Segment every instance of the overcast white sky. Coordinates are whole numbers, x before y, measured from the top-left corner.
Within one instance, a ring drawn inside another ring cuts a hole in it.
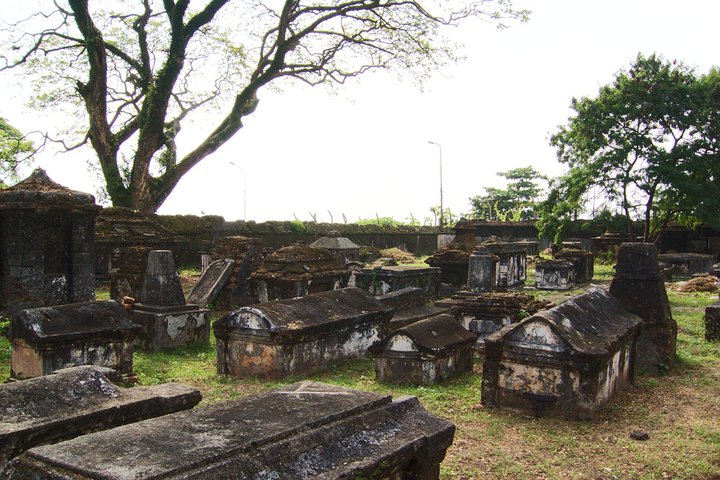
[[[232,140],[186,176],[161,209],[159,213],[218,214],[229,220],[242,219],[245,193],[247,220],[311,220],[310,211],[321,221],[337,221],[388,216],[401,220],[431,216],[430,207],[439,204],[438,147],[427,143],[429,139],[442,145],[444,202],[455,214],[469,211],[468,197],[483,193],[483,187],[504,185],[495,173],[530,164],[550,177],[564,172],[548,142],[548,135],[569,118],[571,97],[594,96],[600,86],[610,82],[615,72],[628,66],[639,52],[680,60],[702,73],[720,64],[717,23],[720,18],[720,1],[712,0],[515,0],[515,7],[532,9],[530,21],[499,32],[492,25],[468,24],[456,32],[465,45],[466,61],[437,73],[422,90],[383,74],[371,75],[333,95],[325,87],[288,86],[281,91],[262,90],[259,107]],[[90,149],[74,155],[44,153],[39,162],[54,180],[74,189],[96,193],[94,178],[86,172],[85,161],[94,154]],[[13,85],[12,77],[0,74],[0,88],[5,92],[0,114],[23,131],[42,128],[60,120],[23,108],[27,87]]]

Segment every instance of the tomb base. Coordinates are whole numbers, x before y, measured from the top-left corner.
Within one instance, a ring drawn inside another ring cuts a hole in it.
[[[182,346],[194,343],[205,343],[209,341],[210,326],[209,315],[209,310],[191,304],[174,307],[159,307],[137,303],[134,308],[132,315],[132,321],[144,328],[139,334],[136,341],[139,348],[151,351]]]
[[[705,339],[710,342],[715,341],[720,341],[720,304],[717,304],[706,307],[704,319],[705,327]]]

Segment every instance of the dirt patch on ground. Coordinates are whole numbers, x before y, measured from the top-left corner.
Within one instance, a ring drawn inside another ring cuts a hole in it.
[[[718,278],[714,276],[703,276],[693,278],[685,282],[678,282],[669,285],[669,289],[681,292],[718,292]]]

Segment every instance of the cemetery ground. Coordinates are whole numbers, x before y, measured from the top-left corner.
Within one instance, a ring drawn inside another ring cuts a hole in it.
[[[397,396],[414,394],[430,412],[455,423],[457,429],[454,442],[441,466],[441,479],[497,478],[530,479],[579,478],[586,479],[720,479],[720,344],[704,341],[703,308],[716,301],[717,293],[675,291],[667,288],[673,315],[678,324],[677,365],[660,377],[638,376],[635,386],[617,396],[591,421],[571,421],[549,418],[538,419],[518,412],[484,408],[480,402],[482,358],[477,356],[474,374],[432,387],[400,388],[376,383],[372,360],[365,360],[337,365],[332,371],[307,377],[292,377],[277,381],[257,379],[237,379],[216,375],[214,338],[210,345],[189,347],[153,354],[136,352],[134,369],[144,386],[176,381],[201,389],[203,397],[202,405],[264,391],[303,379],[319,381]],[[9,378],[10,345],[4,337],[0,339],[0,378]],[[608,283],[613,273],[610,266],[596,264],[595,284]],[[526,290],[558,301],[578,293],[578,289],[568,292],[546,292]],[[198,272],[180,272],[186,288],[191,286]],[[647,441],[632,440],[629,435],[638,429],[648,433]],[[107,288],[98,289],[98,299],[108,298]],[[213,312],[213,319],[219,318],[227,312]]]

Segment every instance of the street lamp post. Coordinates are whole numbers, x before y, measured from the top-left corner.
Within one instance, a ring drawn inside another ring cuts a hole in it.
[[[429,141],[427,143],[438,146],[439,152],[439,168],[440,190],[440,210],[439,225],[441,228],[444,227],[444,217],[443,194],[443,185],[442,162],[442,148],[440,144],[436,142],[427,140]]]
[[[237,168],[242,172],[243,176],[243,221],[246,221],[246,201],[247,179],[247,175],[244,169],[238,165],[231,161],[230,160],[229,164]]]

